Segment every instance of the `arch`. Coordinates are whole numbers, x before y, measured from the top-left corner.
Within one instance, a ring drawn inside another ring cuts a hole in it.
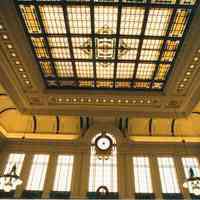
[[[103,132],[101,131],[104,131],[110,134],[115,138],[116,142],[117,145],[121,143],[123,143],[129,141],[129,139],[124,137],[122,132],[116,127],[113,125],[108,124],[104,123],[99,123],[101,124],[96,124],[92,126],[86,131],[85,136],[82,140],[89,145],[91,144],[92,138],[96,136],[98,134]]]

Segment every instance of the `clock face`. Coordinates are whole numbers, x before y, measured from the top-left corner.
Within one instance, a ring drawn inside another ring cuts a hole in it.
[[[106,150],[110,148],[111,144],[110,138],[106,137],[107,136],[103,136],[99,138],[98,137],[97,143],[96,143],[98,148],[105,151]]]

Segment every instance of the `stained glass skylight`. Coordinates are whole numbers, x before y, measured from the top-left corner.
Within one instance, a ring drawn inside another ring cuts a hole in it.
[[[81,88],[88,89],[147,90],[151,91],[155,90],[162,91],[173,67],[176,58],[190,25],[192,17],[197,6],[197,0],[15,0],[18,13],[38,64],[38,68],[42,74],[45,84],[48,89],[62,88],[64,89]]]

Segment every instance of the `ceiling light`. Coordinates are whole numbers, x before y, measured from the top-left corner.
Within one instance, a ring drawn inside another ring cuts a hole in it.
[[[4,40],[8,39],[8,36],[6,35],[1,36],[4,38],[2,39],[6,39]]]
[[[12,49],[14,47],[10,44],[9,44],[6,46],[10,49]]]

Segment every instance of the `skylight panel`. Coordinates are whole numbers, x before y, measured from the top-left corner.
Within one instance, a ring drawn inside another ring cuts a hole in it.
[[[124,7],[122,8],[121,23],[120,30],[120,34],[125,35],[139,35],[141,34],[143,22],[145,9],[144,8],[134,7]]]
[[[108,6],[95,6],[94,10],[95,26],[95,33],[102,34],[116,34],[117,28],[117,19],[118,9],[116,7]]]
[[[194,5],[195,4],[197,0],[180,0],[180,4],[187,5]]]
[[[69,48],[51,48],[52,58],[57,59],[65,59],[70,58],[70,55]]]
[[[136,76],[137,79],[152,79],[153,74],[155,70],[156,65],[154,64],[148,64],[140,63],[138,66]]]
[[[133,86],[134,88],[141,89],[146,89],[150,88],[150,84],[152,83],[149,82],[135,82]]]
[[[43,6],[39,6],[40,11],[42,19],[43,25],[44,23],[45,32],[51,34],[56,34],[61,33],[59,34],[66,33],[66,30],[64,16],[63,10],[61,6],[53,5],[41,5]]]
[[[156,72],[155,80],[165,80],[166,77],[169,70],[171,66],[170,64],[159,64],[157,74]]]
[[[115,87],[118,88],[130,88],[131,87],[131,83],[127,81],[118,81],[115,83]]]
[[[160,51],[152,50],[142,50],[140,56],[140,60],[153,61],[157,61],[159,57]]]
[[[147,18],[147,23],[145,31],[145,35],[154,36],[165,36],[165,34],[166,34],[170,19],[172,13],[172,9],[164,8],[151,8],[149,11],[148,20]]]
[[[163,82],[154,82],[152,85],[152,89],[162,89],[163,87]]]
[[[145,50],[160,50],[162,48],[163,40],[153,39],[144,39],[142,45],[142,49]]]
[[[59,37],[51,36],[49,37],[48,38],[48,42],[50,47],[69,47],[68,42],[68,38],[67,37],[63,37],[57,36]]]
[[[119,39],[118,55],[118,59],[125,60],[123,59],[127,60],[125,59],[129,60],[133,60],[136,59],[138,50],[139,40],[140,39]]]
[[[122,79],[132,79],[134,71],[134,68],[135,64],[133,63],[118,63],[117,66],[117,78]]]
[[[91,24],[90,7],[86,6],[68,6],[67,8],[69,23],[70,29],[70,33],[78,34],[82,33],[86,34],[86,33],[90,34],[91,32]]]
[[[175,4],[176,2],[176,0],[151,0],[151,3],[162,4]]]
[[[97,78],[112,79],[114,74],[114,63],[109,63],[108,67],[107,65],[104,64],[106,63],[101,62],[97,62],[96,64],[96,68]]]
[[[97,87],[98,88],[113,88],[113,81],[109,81],[103,80],[105,81],[97,81],[97,85],[96,83]]]
[[[35,6],[31,5],[20,5],[20,9],[25,23],[29,33],[41,33],[41,28],[39,23],[37,14],[36,13]]]
[[[91,61],[91,63],[89,62],[76,62],[76,69],[78,78],[93,78],[94,73],[93,70],[93,65]]]
[[[51,63],[47,61],[48,62],[40,62],[40,65],[43,73],[45,77],[55,77],[55,75],[53,71],[53,69]]]
[[[190,13],[189,10],[180,9],[179,8],[176,12],[175,18],[170,31],[169,35],[175,37],[181,37],[183,35],[185,28],[187,24],[187,20]]]
[[[92,88],[94,87],[94,81],[90,81],[80,80],[79,83],[80,88],[81,87]]]
[[[45,45],[44,38],[42,37],[33,37],[31,38],[32,42],[32,43],[34,47],[35,52],[38,58],[49,58],[49,55],[46,48],[45,49]]]
[[[74,57],[76,58],[91,59],[92,57],[92,42],[90,38],[86,37],[73,37],[71,38],[72,42]]]
[[[73,69],[71,62],[55,62],[55,68],[59,79],[60,78],[65,78],[65,77],[67,78],[72,77],[74,76]]]
[[[176,52],[174,51],[166,51],[168,50],[164,51],[162,56],[161,61],[165,61],[172,62],[174,58]]]

